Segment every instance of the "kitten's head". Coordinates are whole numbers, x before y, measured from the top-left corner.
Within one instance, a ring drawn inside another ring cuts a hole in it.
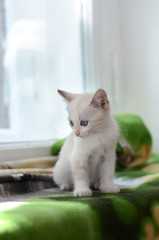
[[[78,137],[86,137],[92,133],[94,133],[102,130],[104,126],[106,119],[107,114],[109,114],[109,103],[106,92],[102,89],[98,89],[94,94],[90,93],[84,94],[74,94],[59,90],[58,91],[65,99],[67,101],[68,107],[67,105],[69,123],[74,131],[75,135]]]

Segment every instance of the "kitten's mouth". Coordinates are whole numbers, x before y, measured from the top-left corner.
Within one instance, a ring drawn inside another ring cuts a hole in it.
[[[88,136],[82,135],[77,136],[76,134],[74,135],[78,138],[86,138]]]
[[[83,137],[81,136],[80,133],[75,133],[75,136],[79,138]]]
[[[75,134],[76,137],[82,138],[84,136],[78,135]]]
[[[82,138],[87,137],[85,135],[80,133],[79,131],[75,131],[74,133],[76,137]]]

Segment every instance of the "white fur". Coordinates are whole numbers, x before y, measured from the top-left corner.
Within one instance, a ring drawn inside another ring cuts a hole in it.
[[[69,120],[73,120],[74,124],[73,131],[67,139],[60,153],[59,159],[55,166],[53,178],[56,184],[63,190],[69,190],[74,188],[74,196],[92,196],[91,186],[101,191],[106,193],[110,192],[115,193],[120,191],[119,187],[113,183],[114,174],[116,157],[115,154],[116,145],[118,134],[118,127],[116,122],[110,112],[110,105],[104,90],[99,90],[94,94],[84,94],[76,95],[61,91],[58,92],[68,101],[68,108]],[[88,120],[88,126],[80,126],[80,120]],[[78,132],[78,136],[76,136]]]

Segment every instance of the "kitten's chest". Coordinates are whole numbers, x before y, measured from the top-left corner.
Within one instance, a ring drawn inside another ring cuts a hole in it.
[[[89,159],[89,163],[92,169],[98,168],[97,167],[103,158],[106,152],[106,146],[100,139],[96,140],[98,139],[95,140],[91,142],[90,140],[88,148]]]
[[[90,156],[89,154],[88,162],[89,170],[89,175],[91,183],[91,184],[95,183],[96,180],[99,176],[99,172],[100,172],[99,170],[102,163],[104,159],[104,155],[105,153],[103,147],[100,145],[97,146],[99,147],[92,149]]]
[[[83,150],[81,151],[87,155],[96,155],[97,158],[99,155],[103,155],[106,152],[107,146],[106,142],[104,138],[99,136],[95,136],[85,139],[76,139],[78,140],[75,145],[76,147],[76,149]]]
[[[102,155],[104,155],[106,151],[107,146],[106,145],[106,141],[104,141],[102,137],[98,136],[98,137],[91,138],[88,142],[88,148],[90,151],[92,153],[97,156]]]

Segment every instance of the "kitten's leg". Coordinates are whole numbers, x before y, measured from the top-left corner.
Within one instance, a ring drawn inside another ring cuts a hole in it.
[[[73,140],[72,139],[73,135],[71,134],[66,140],[61,150],[59,157],[59,159],[56,164],[54,168],[53,174],[53,178],[55,182],[60,188],[62,190],[68,190],[72,189],[73,185],[73,181],[71,169],[70,158],[70,149],[73,144]]]
[[[69,161],[65,161],[67,160],[65,159],[60,158],[56,164],[54,170],[53,178],[55,182],[59,187],[62,190],[71,190],[73,186],[73,182],[72,178],[71,169]]]
[[[100,185],[100,189],[102,192],[109,193],[116,193],[120,191],[120,190],[119,186],[113,183],[115,167],[115,155],[114,151],[107,151],[106,155],[105,155],[102,163],[100,169],[100,180],[101,178]]]
[[[76,154],[74,155],[73,155],[71,163],[72,167],[72,170],[74,182],[74,196],[82,197],[91,196],[92,194],[92,192],[90,188],[89,172],[88,167],[88,156],[84,156],[83,154]]]

